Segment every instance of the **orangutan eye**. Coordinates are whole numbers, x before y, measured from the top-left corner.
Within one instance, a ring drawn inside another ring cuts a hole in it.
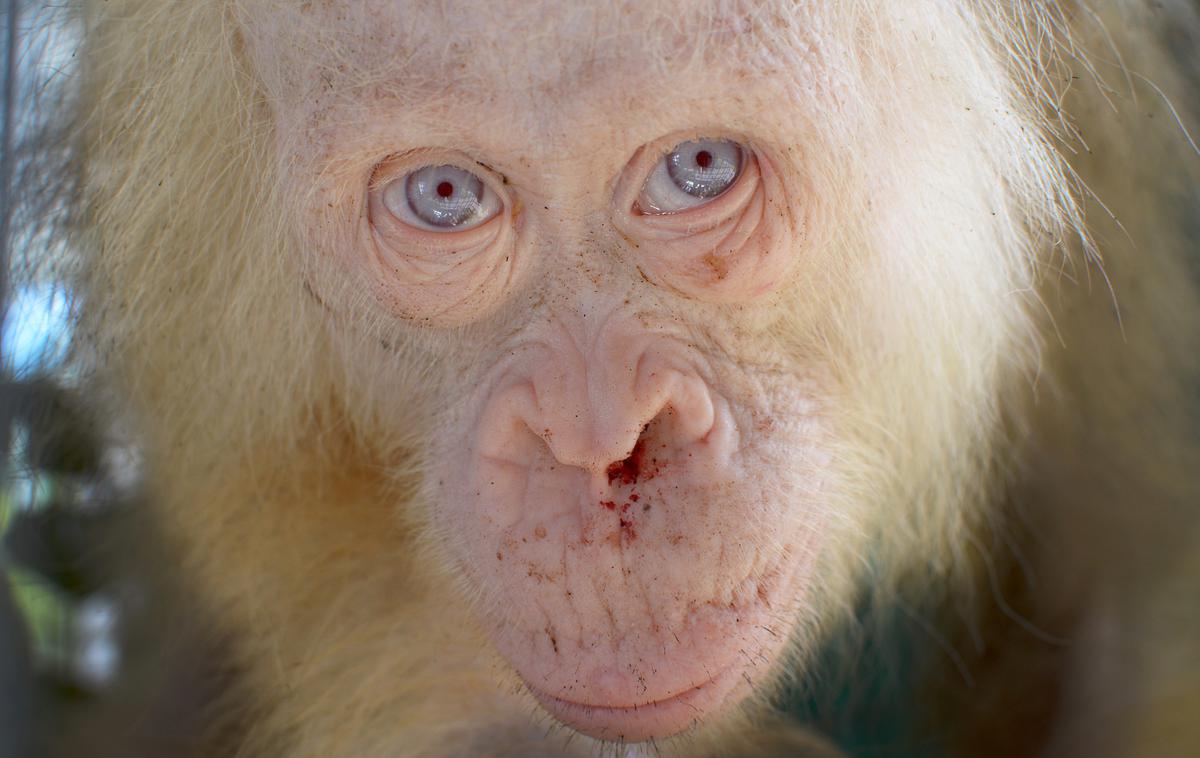
[[[663,214],[677,212],[701,205],[720,195],[733,185],[741,172],[745,149],[739,144],[731,141],[695,140],[679,144],[657,164],[644,185],[638,200],[638,208],[645,214]]]
[[[500,200],[479,177],[466,170],[450,165],[425,166],[393,181],[384,188],[383,195],[384,205],[396,218],[415,227],[432,231],[464,231],[478,226],[495,216],[501,208]]]

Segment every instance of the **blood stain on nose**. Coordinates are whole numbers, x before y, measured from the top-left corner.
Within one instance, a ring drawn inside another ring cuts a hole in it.
[[[669,460],[656,457],[649,454],[645,436],[645,428],[642,434],[627,458],[613,463],[607,467],[606,474],[610,486],[628,486],[647,481],[660,475]],[[619,532],[613,534],[614,539],[618,537],[627,543],[638,537],[635,504],[640,504],[642,514],[648,513],[651,509],[650,503],[646,501],[646,494],[630,490],[624,502],[617,498],[599,501],[599,507],[618,513]],[[661,447],[668,447],[664,442]]]
[[[639,439],[630,454],[626,459],[612,463],[607,469],[608,482],[611,484],[618,480],[623,484],[632,484],[637,481],[641,473],[642,458],[645,445],[643,440]]]

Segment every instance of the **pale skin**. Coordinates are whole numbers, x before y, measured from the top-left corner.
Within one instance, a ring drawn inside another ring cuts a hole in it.
[[[787,611],[805,603],[813,558],[827,521],[830,464],[819,361],[780,372],[771,345],[782,296],[822,234],[801,158],[804,135],[792,101],[803,86],[789,67],[750,77],[732,39],[716,41],[701,77],[690,70],[657,72],[634,38],[599,52],[620,64],[583,60],[546,72],[544,61],[566,41],[502,48],[503,59],[467,73],[480,78],[473,90],[409,88],[414,67],[452,68],[449,60],[389,61],[389,50],[405,40],[397,3],[369,3],[369,9],[316,21],[332,43],[377,66],[366,101],[348,82],[332,81],[332,96],[319,95],[321,49],[286,48],[267,31],[253,49],[269,89],[279,93],[275,116],[296,188],[316,185],[305,255],[331,258],[376,295],[369,307],[428,330],[462,325],[452,339],[470,347],[443,360],[451,406],[436,411],[428,490],[436,524],[468,586],[490,600],[481,615],[492,639],[538,700],[559,720],[599,738],[630,741],[668,737],[735,704],[768,677],[792,630]],[[388,194],[422,167],[444,165],[467,171],[496,197],[477,222],[424,229]],[[737,154],[737,176],[715,197],[693,197],[683,209],[655,214],[645,188],[651,174],[681,143],[696,142]],[[311,285],[335,318],[353,320],[359,303],[339,303],[318,272]],[[498,29],[505,10],[473,8],[467,21]],[[252,37],[267,22],[252,10],[246,23]],[[476,96],[490,91],[507,93],[492,104]],[[276,82],[267,66],[289,73]],[[282,29],[310,21],[281,20]]]

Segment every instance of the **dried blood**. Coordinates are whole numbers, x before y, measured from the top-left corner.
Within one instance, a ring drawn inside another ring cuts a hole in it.
[[[619,523],[623,534],[624,534],[627,540],[631,540],[636,539],[637,534],[634,528],[634,521],[622,518]]]
[[[628,458],[622,461],[615,462],[607,468],[607,475],[610,484],[618,480],[623,484],[632,484],[637,481],[641,473],[642,456],[644,451],[644,441],[639,439]]]

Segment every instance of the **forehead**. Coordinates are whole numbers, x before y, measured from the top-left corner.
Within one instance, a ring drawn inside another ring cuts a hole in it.
[[[774,0],[649,0],[601,2],[594,0],[519,0],[510,2],[475,0],[329,0],[298,3],[293,0],[243,0],[241,16],[256,68],[271,96],[278,100],[311,99],[314,91],[361,92],[422,103],[467,96],[485,99],[496,92],[562,99],[601,87],[614,87],[704,65],[713,74],[775,56],[796,30],[800,4],[782,4]]]

